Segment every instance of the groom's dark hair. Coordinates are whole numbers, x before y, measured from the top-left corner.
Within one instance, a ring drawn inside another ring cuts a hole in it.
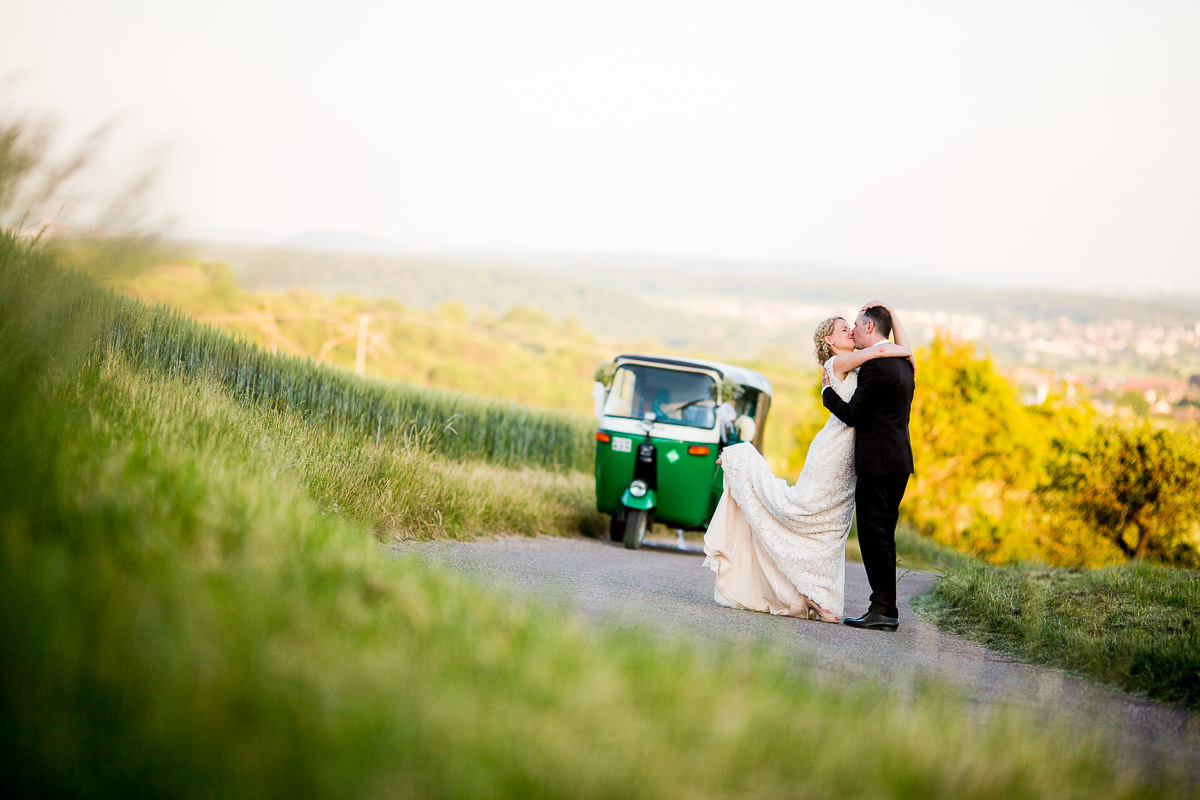
[[[875,332],[885,338],[889,338],[892,330],[892,321],[890,313],[883,306],[874,306],[862,312],[865,318],[874,324]]]

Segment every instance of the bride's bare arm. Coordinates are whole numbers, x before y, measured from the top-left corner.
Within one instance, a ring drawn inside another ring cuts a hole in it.
[[[862,308],[863,311],[873,307],[881,307],[886,310],[891,318],[893,339],[896,344],[907,348],[911,348],[911,344],[904,328],[895,310],[888,304],[878,301],[872,301],[865,304]]]
[[[904,327],[894,309],[888,304],[878,301],[873,301],[863,305],[863,310],[873,307],[883,307],[889,314],[892,321],[892,333],[895,344],[910,350],[906,356],[912,365],[915,372],[916,366],[915,357],[911,354],[911,343]]]
[[[868,361],[876,358],[893,357],[912,358],[912,351],[908,347],[887,343],[837,355],[834,362],[834,371],[839,380],[844,380],[847,374]]]

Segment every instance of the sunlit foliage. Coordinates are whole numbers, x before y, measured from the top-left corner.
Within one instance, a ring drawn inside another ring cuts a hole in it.
[[[1187,567],[1200,567],[1200,532],[1196,531],[1200,515],[1200,445],[1195,436],[1145,424],[1134,426],[1105,425],[1095,428],[1084,442],[1063,450],[1053,464],[1043,499],[1069,513],[1113,545],[1127,560],[1151,559]]]
[[[959,549],[1001,562],[1031,560],[1066,566],[1098,566],[1146,556],[1162,563],[1188,565],[1195,561],[1195,509],[1200,487],[1193,437],[1145,427],[1126,428],[1100,422],[1085,404],[1052,397],[1042,405],[1028,407],[1018,402],[1014,386],[972,345],[939,338],[918,352],[920,368],[911,424],[916,471],[901,511],[923,534]]]

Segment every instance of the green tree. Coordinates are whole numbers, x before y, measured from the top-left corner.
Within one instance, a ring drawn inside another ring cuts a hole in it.
[[[1045,482],[1048,466],[1060,442],[1080,440],[1092,424],[1088,412],[1053,399],[1040,406],[1023,406],[1018,399],[1016,387],[999,371],[989,357],[978,354],[972,344],[938,336],[918,353],[918,368],[910,428],[916,470],[901,511],[917,529],[943,543],[1002,562],[1056,556],[1046,549],[1039,528],[1041,516],[1033,505],[1035,489]]]
[[[1064,448],[1052,466],[1049,481],[1041,494],[1051,503],[1071,511],[1094,528],[1096,534],[1112,542],[1127,560],[1142,560],[1148,557],[1182,566],[1200,566],[1196,524],[1200,519],[1200,464],[1195,437],[1143,424],[1134,427],[1114,426],[1097,427],[1081,445]]]
[[[938,337],[919,353],[911,425],[916,473],[903,509],[920,530],[945,543],[991,556],[1000,546],[1010,529],[1007,518],[1014,503],[1019,504],[1038,483],[1036,469],[1047,453],[1044,440],[1031,434],[1031,421],[1017,399],[1015,387],[999,373],[990,359],[976,355],[973,345]]]

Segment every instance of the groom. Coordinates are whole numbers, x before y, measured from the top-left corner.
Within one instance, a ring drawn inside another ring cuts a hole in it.
[[[845,619],[844,624],[858,628],[895,631],[899,623],[897,602],[895,529],[900,505],[913,465],[908,426],[914,386],[914,369],[906,358],[879,358],[867,361],[859,368],[857,388],[848,403],[830,389],[826,371],[822,393],[824,406],[847,425],[856,428],[855,463],[857,478],[855,497],[859,539],[863,562],[872,591],[868,611],[859,617]],[[892,330],[891,314],[880,304],[870,303],[859,312],[852,332],[855,348],[860,350],[886,342]]]

